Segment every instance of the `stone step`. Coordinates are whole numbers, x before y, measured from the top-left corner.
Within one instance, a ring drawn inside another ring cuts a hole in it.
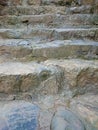
[[[68,28],[50,28],[52,29],[46,28],[35,28],[25,27],[27,28],[15,29],[0,29],[0,38],[3,39],[7,38],[10,39],[25,39],[40,40],[63,40],[77,38],[75,39],[79,38],[77,39],[83,39],[87,38],[89,39],[98,40],[98,28],[92,28],[94,27],[88,28],[90,27],[84,28],[77,28],[73,27],[72,29],[72,27]]]
[[[80,40],[67,40],[63,41],[57,40],[56,41],[48,42],[45,44],[37,44],[33,46],[32,47],[33,50],[32,53],[34,57],[43,57],[47,59],[50,58],[82,58],[91,59],[95,58],[93,59],[98,59],[98,42],[91,41],[87,40],[89,41],[85,40],[86,41]]]
[[[18,95],[16,94],[32,93],[33,96],[44,95],[52,95],[61,93],[65,95],[66,96],[72,97],[79,94],[82,94],[90,92],[93,93],[95,92],[98,93],[98,88],[97,90],[98,82],[98,61],[93,61],[95,60],[90,61],[77,59],[72,59],[70,60],[48,60],[44,62],[39,64],[40,63],[31,62],[27,63],[15,62],[9,62],[1,63],[0,66],[0,93],[5,94],[9,94],[7,95],[14,94]]]
[[[23,27],[23,28],[27,26],[34,27],[60,27],[77,26],[91,26],[91,27],[95,25],[96,27],[98,24],[98,15],[82,14],[63,15],[57,14],[44,14],[40,15],[30,15],[14,16],[9,15],[7,16],[0,16],[0,27],[3,28],[19,28]]]
[[[63,72],[62,81],[63,86],[62,91],[63,91],[63,95],[67,96],[71,96],[73,97],[78,95],[81,94],[89,93],[98,94],[98,60],[92,60],[90,61],[86,60],[74,59],[62,60],[64,59],[58,60],[54,59],[52,60],[48,60],[44,62],[44,64],[49,66],[53,65],[51,66],[56,66],[61,68]]]
[[[72,7],[58,6],[52,6],[54,5],[50,6],[52,5],[45,6],[41,6],[33,5],[31,6],[11,6],[3,7],[0,14],[3,15],[18,15],[16,16],[23,15],[34,15],[45,14],[49,13],[60,14],[68,14],[66,13],[71,14],[75,14],[73,13],[77,14],[76,13],[88,14],[92,13],[91,14],[94,12],[97,13],[97,10],[94,9],[94,6],[87,5],[87,6]]]
[[[94,28],[92,27],[90,28],[69,28],[65,29],[67,28],[63,29],[65,28],[61,29],[55,29],[55,39],[60,39],[58,40],[62,39],[61,40],[68,38],[66,39],[74,38],[78,39],[76,38],[80,39],[78,38],[82,39],[81,38],[83,39],[85,38],[89,39],[98,40],[98,28]]]
[[[56,94],[58,91],[58,81],[56,81],[60,76],[59,72],[60,73],[62,72],[58,71],[56,67],[48,67],[42,64],[41,64],[34,62],[25,63],[17,62],[5,62],[0,64],[0,93],[7,94],[16,94],[30,92],[33,94],[31,95],[49,94],[47,95]]]
[[[9,59],[12,60],[23,60],[23,59],[27,61],[30,60],[45,60],[49,58],[77,58],[94,59],[98,59],[98,42],[96,42],[88,40],[58,40],[47,42],[36,42],[29,39],[28,40],[20,39],[21,40],[14,39],[8,40],[10,39],[4,39],[0,41],[0,50],[1,62],[2,62]]]

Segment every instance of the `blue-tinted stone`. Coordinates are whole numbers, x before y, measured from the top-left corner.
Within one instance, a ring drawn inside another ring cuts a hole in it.
[[[3,114],[2,115],[3,117],[6,121],[8,125],[8,127],[6,127],[6,122],[3,128],[2,126],[2,129],[0,129],[1,130],[37,130],[38,128],[38,122],[39,108],[37,106],[30,103],[28,103],[23,101],[21,102],[15,102],[5,105],[4,109],[2,111]]]

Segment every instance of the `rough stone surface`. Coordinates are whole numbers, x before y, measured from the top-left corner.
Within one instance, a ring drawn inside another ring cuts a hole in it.
[[[98,130],[98,62],[98,0],[0,0],[0,130],[50,130],[50,123],[51,125],[51,130]],[[86,60],[74,59],[74,58],[80,58]],[[24,101],[18,101],[20,100],[26,100]],[[56,109],[60,107],[60,110]],[[65,109],[61,109],[62,106]],[[41,108],[39,111],[39,107]]]
[[[4,14],[8,15],[6,14],[13,15],[18,15],[16,16],[23,15],[39,15],[40,17],[40,14],[47,14],[48,13],[49,14],[54,13],[58,14],[56,13],[65,14],[65,9],[66,7],[59,6],[61,7],[57,6],[37,6],[33,5],[31,6],[18,6],[16,7],[10,6],[6,8],[4,8],[2,12],[3,12],[3,16]]]
[[[36,28],[30,28],[30,26],[28,30],[28,28],[18,29],[0,29],[0,38],[3,39],[29,39],[42,41],[43,40],[47,40],[45,41],[50,40],[50,41],[53,40],[60,40],[75,39],[86,39],[84,38],[89,39],[96,40],[97,42],[98,38],[97,36],[98,34],[98,28],[94,27],[90,28],[91,27],[87,28],[76,27],[69,28],[71,27],[67,28],[68,27],[64,28],[38,28],[34,27]]]
[[[55,14],[57,15],[51,14],[40,14],[40,17],[39,15],[35,15],[31,16],[32,15],[27,16],[29,15],[20,16],[16,17],[18,16],[0,16],[0,27],[2,28],[6,27],[7,28],[20,28],[18,27],[23,28],[21,27],[26,28],[27,26],[29,31],[29,27],[33,27],[40,28],[44,27],[44,28],[46,27],[51,28],[55,27],[56,28],[76,27],[80,27],[80,23],[82,28],[83,25],[84,29],[87,25],[89,27],[93,26],[98,25],[98,15],[93,15],[91,18],[91,15],[87,14],[75,14],[63,15]]]
[[[36,42],[32,40],[20,39],[21,40],[17,39],[18,40],[10,39],[11,40],[6,39],[8,40],[1,40],[0,43],[0,56],[1,56],[0,60],[2,64],[4,58],[4,61],[8,61],[13,59],[14,60],[18,60],[22,61],[22,59],[27,59],[31,61],[34,60],[46,59],[51,58],[77,58],[94,59],[98,59],[98,54],[97,56],[98,50],[98,42],[96,42],[88,40],[58,40],[47,42],[47,43],[43,41],[43,42],[36,41]],[[14,42],[12,41],[14,40]]]
[[[39,93],[42,94],[42,93],[49,94],[54,94],[58,93],[58,88],[61,81],[56,80],[60,78],[59,77],[58,75],[62,72],[58,71],[55,67],[48,67],[41,64],[35,63],[21,63],[16,62],[12,63],[4,63],[0,64],[0,82],[0,91],[1,93],[5,93],[9,94],[14,93],[24,92],[33,91],[31,92],[38,95]]]
[[[97,130],[98,128],[98,95],[91,94],[88,94],[81,96],[74,99],[73,100],[71,103],[71,108],[79,117],[80,115],[80,117],[83,121],[86,127],[86,130]]]
[[[75,129],[80,130],[85,130],[85,126],[84,125],[78,117],[73,113],[69,110],[65,109],[61,109],[57,111],[54,116],[52,120],[51,126],[51,130],[69,130],[67,129],[73,130],[77,130]]]
[[[97,81],[98,77],[98,62],[96,61],[89,61],[81,60],[77,60],[73,59],[75,60],[50,60],[49,62],[49,60],[45,62],[45,64],[50,65],[54,65],[58,66],[62,68],[64,72],[64,77],[63,81],[65,85],[64,90],[65,88],[65,94],[68,94],[68,89],[69,87],[72,91],[73,89],[73,95],[76,94],[76,95],[80,93],[81,94],[88,93],[86,92],[91,92],[98,93],[98,79]]]

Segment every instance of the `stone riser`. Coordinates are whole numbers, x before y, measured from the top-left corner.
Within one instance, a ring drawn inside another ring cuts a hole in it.
[[[89,39],[98,40],[98,28],[67,28],[63,29],[65,28],[55,29],[56,28],[52,29],[44,28],[37,29],[39,28],[33,28],[33,29],[29,27],[25,28],[27,29],[2,29],[0,31],[0,36],[1,40],[2,38],[6,39],[4,38],[11,39],[26,39],[39,40],[37,41],[44,40],[66,40],[75,38],[82,39],[86,38]]]
[[[1,8],[1,15],[18,15],[16,16],[23,15],[36,15],[45,14],[49,13],[48,14],[52,13],[57,14],[79,14],[77,13],[86,14],[91,14],[95,12],[96,14],[98,13],[97,9],[97,5],[95,8],[95,10],[93,6],[88,6],[72,7],[68,7],[70,8],[63,6],[9,6],[4,8]]]
[[[98,16],[96,15],[77,14],[71,15],[60,15],[49,14],[45,15],[38,15],[18,16],[19,17],[15,16],[0,16],[0,27],[3,28],[23,28],[27,26],[34,27],[61,27],[76,26],[91,26],[98,25]]]
[[[8,6],[10,7],[6,7],[2,9],[2,15],[18,15],[16,16],[23,15],[34,15],[47,14],[51,14],[52,13],[57,14],[58,13],[63,14],[67,13],[64,11],[66,11],[66,7],[61,7],[57,6],[59,7],[53,6],[16,6],[18,7],[12,6]]]
[[[85,39],[85,38],[89,39],[98,40],[98,32],[97,28],[93,28],[83,29],[84,28],[79,29],[75,28],[76,29],[67,29],[69,30],[65,29],[56,29],[55,32],[55,36],[54,34],[56,40],[57,39],[61,40],[68,39],[74,39],[72,38],[79,39]]]
[[[33,49],[33,54],[32,52],[33,57],[39,58],[42,57],[47,59],[50,58],[77,58],[92,59],[98,59],[98,54],[97,56],[98,52],[98,46],[96,46],[96,47],[92,45],[93,46],[87,45],[88,46],[84,45],[75,45],[77,46],[73,45],[64,45],[66,46],[61,45],[60,47],[55,47],[45,48],[37,49]]]
[[[57,5],[66,6],[64,5],[70,6],[74,4],[75,5],[89,5],[87,4],[91,5],[94,4],[92,5],[97,4],[98,4],[98,2],[93,0],[85,0],[87,1],[83,0],[79,1],[74,1],[74,2],[73,4],[73,0],[62,0],[64,1],[60,0],[36,0],[38,1],[34,0],[13,0],[15,1],[11,0],[7,0],[9,1],[4,0],[2,1],[6,1],[1,3],[8,3],[8,5]]]
[[[4,40],[6,41],[1,42],[0,49],[0,55],[1,57],[5,56],[8,61],[8,57],[11,60],[16,60],[14,59],[22,60],[22,58],[25,58],[25,61],[27,58],[27,62],[29,60],[35,60],[53,58],[77,58],[94,59],[98,59],[98,42],[77,40],[71,41],[72,40],[66,41],[56,41],[44,43],[32,43],[34,42],[27,40],[29,41],[23,40],[16,40],[16,42],[14,41],[14,43],[10,43],[14,40],[9,40],[10,41]],[[5,44],[2,43],[6,42],[5,43]],[[27,43],[27,47],[26,45]]]

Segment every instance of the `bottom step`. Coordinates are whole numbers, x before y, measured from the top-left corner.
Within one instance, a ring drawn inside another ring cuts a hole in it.
[[[88,93],[89,92],[98,93],[98,61],[90,61],[84,60],[74,59],[72,60],[48,60],[44,62],[39,64],[40,63],[29,62],[31,63],[21,63],[17,62],[11,63],[4,63],[0,64],[0,94],[9,94],[7,95],[13,94],[27,93],[26,92],[33,94],[31,95],[52,95],[60,93],[62,93],[66,96],[68,96],[72,97],[77,95],[80,94]]]

